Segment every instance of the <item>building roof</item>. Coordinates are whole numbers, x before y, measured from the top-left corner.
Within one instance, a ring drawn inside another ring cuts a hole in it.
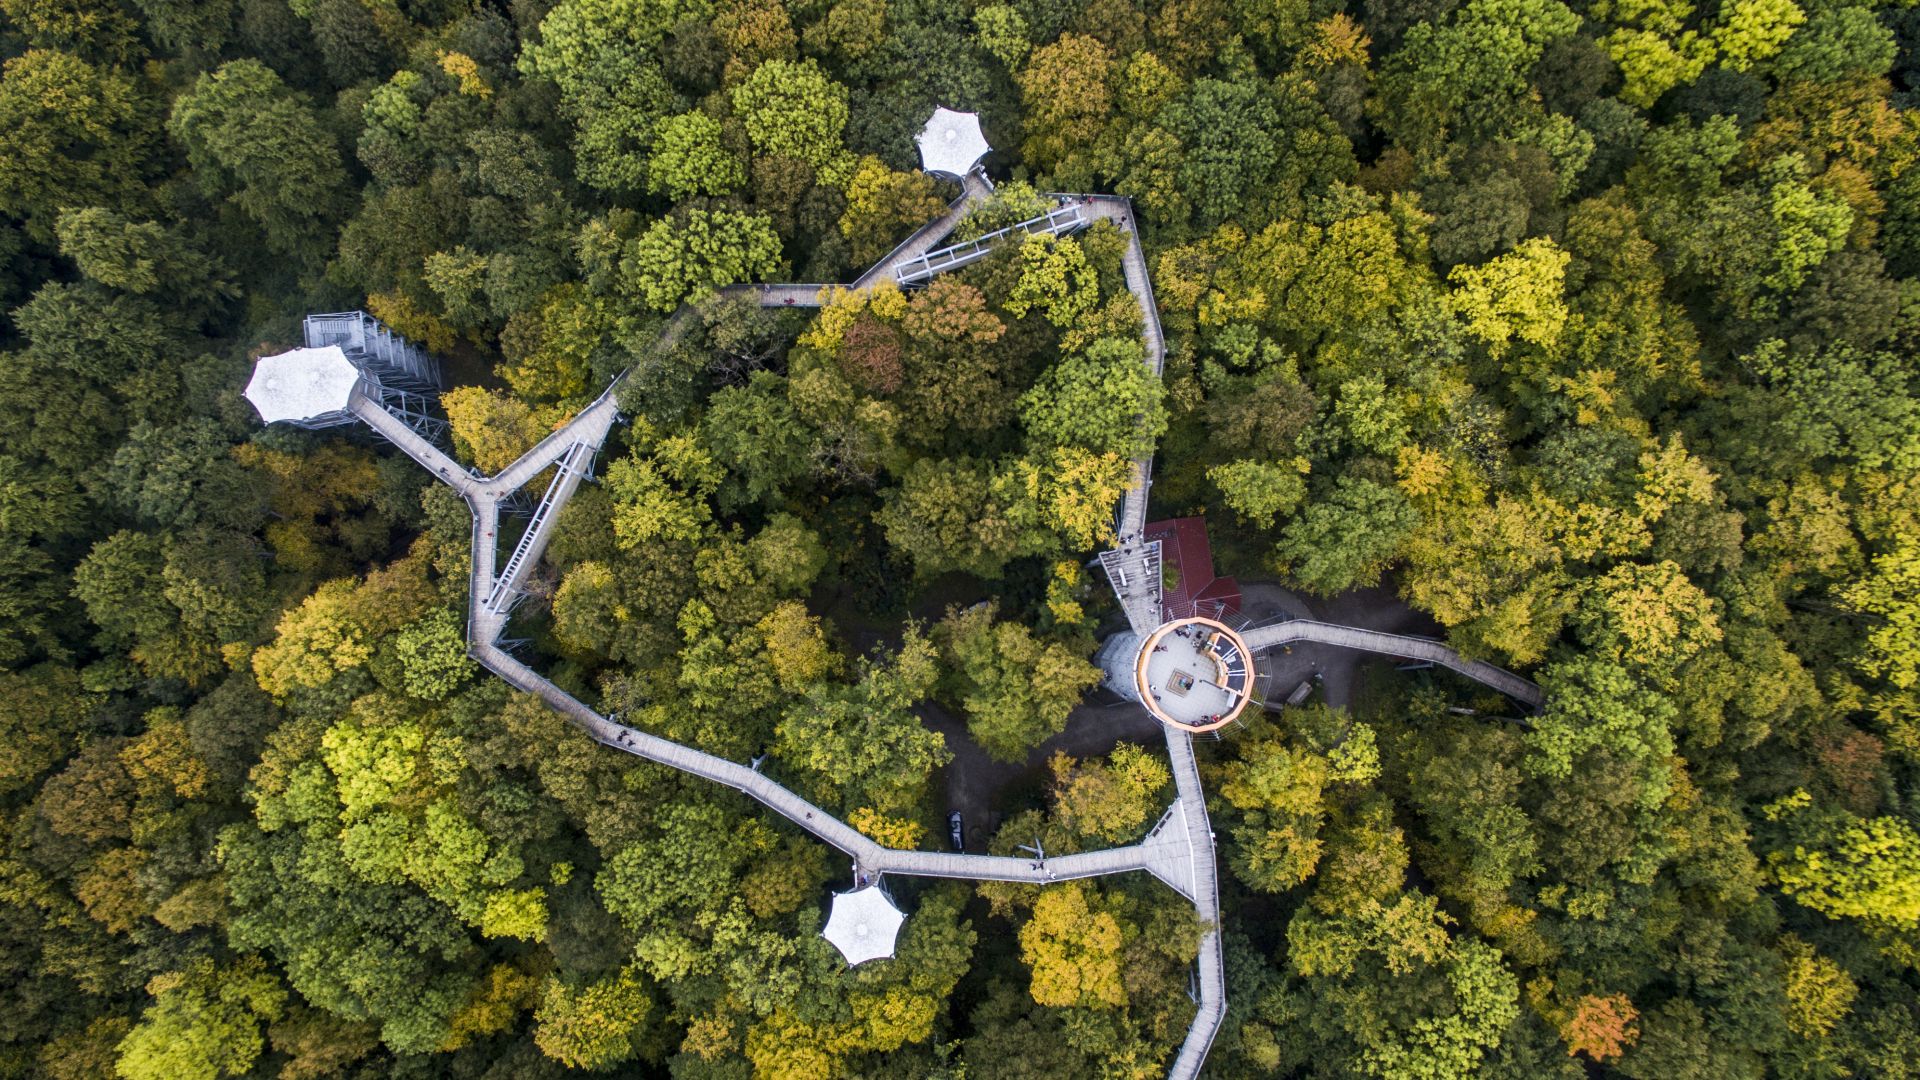
[[[1161,540],[1164,561],[1176,570],[1174,583],[1163,592],[1162,607],[1169,615],[1183,617],[1194,612],[1194,605],[1209,601],[1222,612],[1238,612],[1241,601],[1240,587],[1234,577],[1216,577],[1205,517],[1193,516],[1151,522],[1143,528],[1143,538],[1148,541]]]
[[[960,112],[938,107],[917,139],[925,172],[957,179],[966,175],[991,149],[981,130],[978,113]]]
[[[870,960],[892,956],[897,935],[905,917],[876,884],[833,896],[832,911],[822,935],[841,952],[851,967]]]
[[[259,359],[244,394],[267,423],[315,418],[345,411],[361,373],[337,344],[316,348],[302,348]]]

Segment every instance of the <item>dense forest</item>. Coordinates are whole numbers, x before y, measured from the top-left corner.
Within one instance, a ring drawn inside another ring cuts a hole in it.
[[[1060,731],[1099,679],[1089,657],[1118,616],[1097,567],[1133,455],[1157,446],[1155,515],[1206,514],[1222,570],[1320,599],[1381,585],[1436,622],[1456,648],[1536,679],[1549,705],[1532,719],[1447,673],[1369,665],[1351,702],[1272,711],[1200,749],[1221,855],[1230,1014],[1208,1061],[1212,1076],[1688,1080],[1920,1076],[1920,110],[1920,9],[1872,0],[960,0],[0,0],[0,1076],[56,1078],[560,1077],[582,1069],[678,1079],[1159,1077],[1187,1028],[1197,925],[1172,892],[1140,874],[1048,886],[894,881],[907,921],[896,958],[849,969],[817,933],[847,870],[833,852],[729,790],[600,748],[463,654],[470,521],[458,497],[364,432],[263,428],[239,394],[254,358],[297,345],[304,313],[363,308],[445,360],[444,412],[462,460],[496,471],[623,374],[624,423],[547,553],[515,631],[559,685],[642,728],[768,772],[888,845],[946,845],[940,774],[960,738],[1011,764]],[[1044,213],[1049,190],[1132,197],[1169,341],[1165,380],[1147,374],[1116,229],[1024,241],[924,289],[836,293],[817,311],[768,312],[712,291],[735,281],[847,282],[959,194],[919,170],[913,138],[936,104],[981,112],[998,188],[962,236]],[[1159,746],[1030,763],[975,848],[1085,850],[1138,839],[1171,798]]]

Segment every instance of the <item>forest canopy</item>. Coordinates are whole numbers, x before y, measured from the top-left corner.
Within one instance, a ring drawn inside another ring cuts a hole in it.
[[[254,359],[300,345],[302,315],[362,309],[442,359],[449,452],[485,473],[509,463],[612,385],[625,417],[535,570],[513,634],[559,686],[636,727],[768,772],[882,844],[941,849],[967,771],[1011,777],[967,823],[971,850],[1078,852],[1138,841],[1174,797],[1157,738],[1066,739],[1122,714],[1093,706],[1100,637],[1125,623],[1096,567],[1137,454],[1155,453],[1152,517],[1205,516],[1219,569],[1307,611],[1389,610],[1545,690],[1539,716],[1444,672],[1368,664],[1335,696],[1260,714],[1199,751],[1219,853],[1229,1010],[1208,1062],[1214,1076],[1687,1080],[1920,1076],[1920,9],[1882,0],[965,0],[0,0],[0,997],[0,1077],[639,1076],[688,1080],[1163,1076],[1196,1011],[1187,990],[1201,930],[1180,898],[1141,873],[1051,885],[890,880],[908,919],[894,958],[849,969],[818,933],[847,869],[835,853],[733,791],[604,749],[469,661],[463,636],[472,526],[459,497],[361,430],[263,427],[241,394]],[[718,289],[741,282],[849,282],[962,193],[921,170],[913,138],[937,104],[980,113],[995,187],[958,239],[1046,214],[1057,191],[1128,197],[1167,339],[1164,377],[1146,367],[1121,228],[1024,238],[919,289],[828,290],[819,309],[766,310]]]

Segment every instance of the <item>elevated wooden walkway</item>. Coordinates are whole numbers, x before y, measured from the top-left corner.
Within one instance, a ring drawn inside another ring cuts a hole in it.
[[[1536,712],[1544,705],[1544,694],[1537,685],[1522,677],[1485,662],[1463,658],[1457,651],[1437,640],[1419,636],[1396,634],[1310,620],[1291,620],[1245,631],[1241,634],[1250,650],[1258,652],[1294,642],[1313,642],[1395,657],[1424,660],[1444,667],[1498,691]]]
[[[1196,1016],[1168,1073],[1176,1080],[1196,1078],[1225,1016],[1226,1000],[1215,846],[1193,746],[1187,732],[1165,729],[1177,799],[1137,845],[1034,859],[888,848],[748,765],[725,760],[616,722],[564,692],[497,644],[527,577],[549,543],[559,516],[618,417],[613,386],[517,461],[491,478],[464,468],[374,401],[355,399],[354,413],[462,495],[473,512],[473,553],[469,595],[468,651],[482,666],[511,685],[538,697],[602,744],[737,789],[850,857],[858,873],[1042,883],[1137,871],[1149,873],[1193,904],[1203,932],[1196,963]],[[1064,231],[1108,219],[1129,238],[1122,264],[1127,286],[1142,311],[1145,361],[1157,378],[1164,368],[1164,340],[1143,251],[1128,200],[1111,196],[1061,196],[1062,206],[1048,215],[966,244],[936,249],[991,187],[976,171],[943,216],[917,232],[849,286],[860,290],[888,280],[916,285],[979,258],[994,241],[1022,231]],[[1134,627],[1147,633],[1161,622],[1159,548],[1143,541],[1153,461],[1150,454],[1133,461],[1134,482],[1119,510],[1116,548],[1102,556]],[[1295,639],[1433,660],[1537,706],[1538,688],[1498,668],[1463,659],[1439,642],[1316,623],[1289,622],[1247,633],[1251,648],[1269,648]],[[502,571],[496,572],[502,506],[547,469],[558,468]],[[798,283],[732,286],[723,293],[754,296],[763,307],[819,307],[831,286]],[[662,329],[663,346],[684,333],[690,312],[684,308]]]
[[[964,267],[985,258],[1001,240],[1032,235],[1064,235],[1087,227],[1091,222],[1081,207],[1069,205],[1055,208],[1046,214],[985,234],[972,240],[934,250],[902,262],[894,268],[895,281],[902,286],[923,285],[939,274]]]
[[[549,543],[563,507],[575,492],[618,415],[612,385],[599,398],[497,475],[484,477],[460,465],[372,398],[354,401],[354,414],[463,496],[473,513],[473,554],[469,590],[468,650],[485,669],[526,693],[534,694],[602,744],[739,790],[850,857],[858,873],[1043,883],[1137,871],[1149,873],[1194,904],[1208,935],[1201,951],[1201,1011],[1171,1076],[1195,1076],[1224,1011],[1213,843],[1196,766],[1184,733],[1169,740],[1179,798],[1139,844],[1096,851],[1023,858],[887,848],[754,769],[615,722],[573,697],[508,653],[498,643],[528,574]],[[916,284],[977,259],[958,250],[984,253],[996,235],[940,252],[934,248],[991,188],[978,173],[968,176],[961,195],[941,218],[921,229],[852,284],[855,289],[901,278],[901,267],[913,266],[906,278]],[[555,473],[503,568],[498,569],[501,508],[549,467]],[[763,307],[816,307],[831,287],[809,283],[730,286],[727,295],[751,295]],[[1038,227],[1052,231],[1084,227],[1093,216],[1084,202],[1049,214]],[[679,338],[691,312],[682,309],[662,332],[663,344]],[[1157,561],[1148,575],[1158,596]],[[1133,260],[1144,282],[1144,264],[1135,251]],[[1158,371],[1158,342],[1149,345]]]

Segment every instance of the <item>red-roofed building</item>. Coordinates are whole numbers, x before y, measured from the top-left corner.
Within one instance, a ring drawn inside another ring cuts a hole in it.
[[[1196,516],[1171,519],[1148,523],[1143,532],[1144,541],[1160,541],[1167,585],[1163,592],[1163,613],[1165,618],[1184,618],[1200,616],[1215,618],[1239,613],[1243,595],[1235,578],[1216,577],[1205,518]]]

